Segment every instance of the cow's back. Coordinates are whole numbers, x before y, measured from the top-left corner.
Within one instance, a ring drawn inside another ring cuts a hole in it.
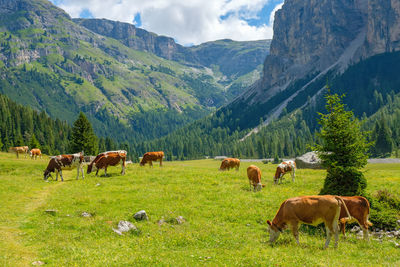
[[[247,169],[247,175],[249,179],[257,183],[259,183],[261,180],[261,173],[260,169],[256,166],[254,165],[250,165]]]
[[[354,217],[358,215],[361,217],[369,214],[370,206],[369,201],[365,198],[361,196],[349,196],[351,197],[342,196],[341,198],[343,199],[350,214]],[[344,218],[347,217],[346,211],[343,208],[340,213],[340,218]]]
[[[340,204],[337,199],[333,196],[302,196],[288,199],[282,204],[281,208],[283,209],[281,215],[288,221],[300,221],[309,224],[313,224],[315,225],[325,221],[326,219],[330,220],[336,213],[340,209]]]

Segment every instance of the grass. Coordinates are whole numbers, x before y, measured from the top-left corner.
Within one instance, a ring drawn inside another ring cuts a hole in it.
[[[351,235],[345,240],[341,237],[338,250],[331,245],[326,251],[322,249],[325,238],[324,231],[319,228],[301,228],[300,237],[301,246],[297,246],[290,232],[283,233],[274,246],[268,244],[269,235],[266,231],[266,219],[272,219],[283,200],[289,197],[319,193],[325,172],[321,170],[298,170],[295,184],[288,179],[280,186],[273,185],[272,178],[275,165],[250,162],[243,162],[239,171],[218,172],[219,161],[210,160],[167,162],[161,169],[157,164],[153,168],[141,167],[136,164],[128,165],[126,175],[119,176],[120,167],[109,167],[109,177],[96,177],[92,174],[86,176],[84,180],[75,180],[76,171],[64,171],[65,182],[55,181],[43,182],[42,173],[47,164],[47,160],[16,159],[12,154],[0,153],[0,233],[0,266],[26,266],[37,260],[45,261],[46,266],[101,266],[166,265],[189,266],[198,265],[305,266],[395,266],[400,264],[398,248],[388,241],[379,242],[375,240],[367,243]],[[399,193],[400,164],[373,164],[366,167],[369,192],[385,188]],[[261,169],[266,187],[260,192],[255,193],[249,190],[245,169],[251,164],[257,164]],[[138,227],[139,231],[119,236],[111,230],[121,220],[129,220]],[[182,215],[187,221],[180,225],[168,223],[161,225],[156,224],[162,218],[168,220]],[[133,213],[145,209],[150,221],[136,222],[133,218]],[[89,218],[79,216],[84,210],[94,215]],[[44,213],[48,208],[59,211],[54,215]]]

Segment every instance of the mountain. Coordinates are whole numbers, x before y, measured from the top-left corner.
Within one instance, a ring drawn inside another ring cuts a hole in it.
[[[396,109],[400,96],[400,77],[398,73],[400,66],[400,2],[396,0],[336,0],[306,1],[286,0],[281,10],[275,12],[274,37],[271,43],[270,53],[265,59],[262,77],[231,102],[208,116],[153,142],[146,142],[147,147],[154,148],[159,147],[171,152],[179,158],[195,158],[204,155],[227,155],[239,157],[293,157],[303,153],[310,149],[308,145],[317,142],[314,132],[318,130],[318,112],[324,112],[325,101],[324,96],[328,84],[332,93],[345,94],[344,102],[349,110],[353,110],[355,116],[367,120],[371,130],[376,120],[383,116],[377,113],[383,110],[392,110],[393,116],[387,116],[395,151],[400,151],[400,137],[398,133],[400,114]],[[394,106],[389,108],[385,105]]]
[[[264,122],[264,125],[279,117],[285,109],[290,109],[289,102],[297,102],[299,106],[307,104],[308,97],[312,98],[321,92],[327,82],[334,80],[336,76],[340,75],[352,65],[378,54],[400,51],[400,3],[395,0],[338,0],[304,1],[286,0],[282,8],[275,13],[274,32],[274,37],[271,43],[270,54],[266,57],[262,78],[254,84],[224,109],[237,122],[229,127],[252,128],[259,124],[261,118]],[[364,94],[355,96],[350,102],[356,99],[366,101],[374,96],[367,90]],[[393,88],[394,92],[399,92],[399,88]],[[378,90],[380,85],[376,84]]]
[[[162,136],[188,123],[204,116],[226,103],[259,77],[260,67],[269,47],[268,41],[249,43],[249,49],[240,42],[226,41],[233,56],[243,53],[255,54],[245,71],[242,66],[230,70],[229,77],[219,71],[226,68],[218,65],[203,65],[194,48],[186,48],[177,44],[170,38],[156,35],[137,28],[130,24],[101,20],[72,20],[69,15],[46,0],[0,0],[0,93],[7,95],[14,101],[44,111],[52,117],[72,122],[80,111],[84,111],[92,123],[97,134],[101,136],[109,136],[121,141],[135,142]]]

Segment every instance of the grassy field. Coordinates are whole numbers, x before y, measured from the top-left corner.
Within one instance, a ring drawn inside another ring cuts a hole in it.
[[[294,185],[288,178],[283,185],[274,186],[272,180],[275,165],[256,163],[261,169],[266,187],[260,192],[255,193],[249,190],[246,169],[250,162],[243,162],[239,171],[218,172],[220,162],[212,160],[165,162],[165,166],[141,167],[136,164],[128,165],[126,176],[119,176],[120,168],[115,167],[109,168],[110,177],[96,177],[92,174],[86,176],[84,180],[75,180],[76,170],[64,172],[65,182],[43,181],[43,171],[49,160],[16,159],[12,154],[0,153],[0,266],[27,266],[38,260],[45,262],[47,266],[125,266],[162,265],[189,266],[198,265],[293,266],[400,266],[400,251],[391,242],[371,240],[368,244],[352,235],[345,240],[341,238],[337,249],[333,249],[333,242],[327,250],[322,250],[325,239],[324,231],[319,228],[309,228],[302,226],[300,234],[301,247],[297,245],[291,233],[286,231],[274,246],[269,245],[266,220],[273,218],[281,202],[287,198],[302,195],[317,194],[322,186],[325,170],[298,170]],[[393,192],[400,193],[400,164],[369,164],[364,175],[368,178],[368,192],[374,192],[379,189],[387,188]],[[140,230],[120,236],[111,230],[121,220],[128,220],[134,223]],[[187,221],[180,225],[168,223],[159,226],[157,222],[162,218],[166,220],[182,215]],[[134,222],[133,213],[145,209],[150,221]],[[79,216],[85,211],[95,215],[88,218]],[[55,215],[47,214],[46,209],[54,209],[58,211]]]

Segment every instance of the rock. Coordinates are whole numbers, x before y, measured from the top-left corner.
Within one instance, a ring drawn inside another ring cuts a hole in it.
[[[397,220],[397,225],[400,226],[400,220]]]
[[[160,226],[166,223],[167,222],[163,219],[165,218],[163,218],[159,220],[158,219],[157,224]]]
[[[186,221],[182,216],[179,216],[176,218],[177,224],[182,224]]]
[[[58,211],[53,209],[49,209],[44,211],[49,214],[54,216],[54,214],[55,216]]]
[[[97,187],[101,185],[102,184],[98,183],[95,185]]]
[[[148,217],[145,211],[143,210],[142,210],[138,212],[134,215],[134,218],[137,220],[148,220]]]
[[[36,266],[40,266],[45,264],[45,262],[41,261],[36,261],[32,262],[32,265]]]
[[[322,167],[321,162],[316,153],[316,152],[312,151],[314,152],[309,152],[295,159],[296,165],[297,168],[300,169],[308,168],[309,169],[322,169]]]
[[[355,232],[357,232],[361,230],[359,226],[354,226],[350,231],[354,233]]]
[[[91,214],[87,212],[82,212],[81,217],[92,217],[92,214]]]
[[[118,224],[118,229],[112,228],[113,231],[118,234],[121,235],[125,232],[128,232],[132,230],[137,230],[136,226],[131,223],[132,222],[126,221],[120,221]]]

